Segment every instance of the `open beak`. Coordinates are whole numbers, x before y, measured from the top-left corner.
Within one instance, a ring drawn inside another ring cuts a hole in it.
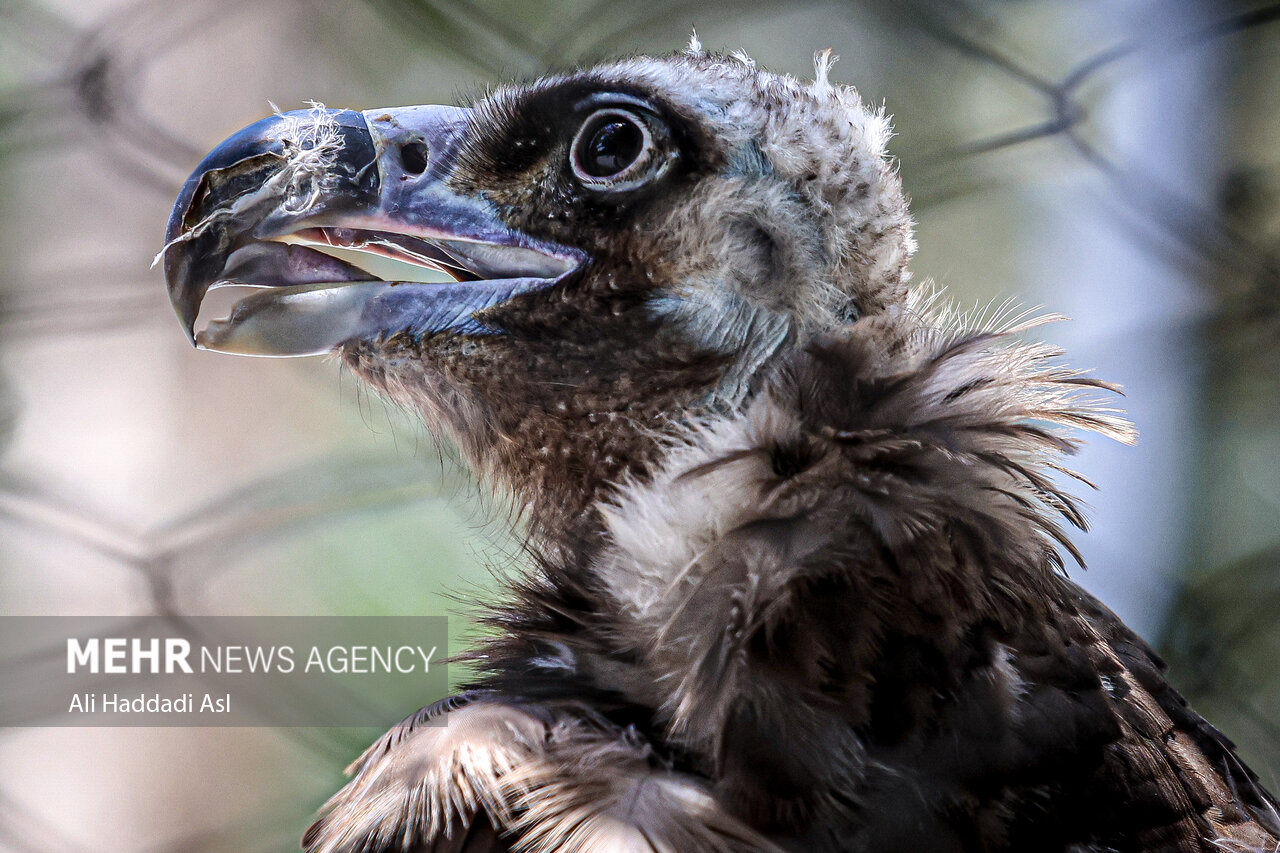
[[[473,336],[502,331],[485,320],[485,312],[522,294],[550,287],[583,265],[586,257],[579,251],[533,238],[506,226],[483,196],[455,193],[447,184],[471,111],[438,105],[363,111],[314,109],[270,116],[236,133],[206,156],[182,188],[170,218],[162,256],[171,301],[192,342],[200,348],[247,355],[296,356],[323,354],[348,343],[448,331]],[[225,285],[252,288],[254,292],[234,304],[229,316],[195,330],[208,291]]]

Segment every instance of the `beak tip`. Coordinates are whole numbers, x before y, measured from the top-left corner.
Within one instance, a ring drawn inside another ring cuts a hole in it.
[[[225,210],[245,192],[243,183],[253,177],[263,182],[280,171],[286,146],[296,142],[290,134],[313,124],[334,135],[343,159],[352,174],[344,178],[347,203],[353,206],[377,197],[378,181],[376,170],[363,174],[356,169],[374,160],[376,153],[364,114],[348,110],[329,110],[317,108],[266,117],[231,135],[207,155],[185,182],[173,206],[166,226],[165,243],[153,264],[163,267],[171,304],[189,342],[198,349],[220,350],[218,334],[212,327],[197,333],[195,327],[203,300],[223,268],[229,254],[252,238],[250,231],[255,222],[228,215],[211,227],[188,227],[191,219],[206,224],[217,210]]]
[[[197,335],[195,331],[195,326],[199,309],[198,301],[194,306],[187,304],[188,300],[179,298],[180,294],[175,292],[171,296],[172,305],[182,328],[189,342],[195,345],[197,340]]]

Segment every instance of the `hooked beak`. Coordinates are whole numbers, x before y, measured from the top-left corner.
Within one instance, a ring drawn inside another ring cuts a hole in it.
[[[500,333],[484,313],[522,294],[548,288],[582,266],[586,257],[577,250],[533,238],[504,225],[493,206],[479,195],[456,194],[447,184],[471,110],[438,106],[356,111],[317,108],[268,117],[236,133],[206,156],[182,188],[170,218],[162,257],[171,301],[190,339],[199,348],[246,355],[295,356],[323,354],[348,343],[448,331],[469,336]],[[253,287],[254,292],[234,305],[229,316],[196,331],[197,319],[209,290],[225,286]]]

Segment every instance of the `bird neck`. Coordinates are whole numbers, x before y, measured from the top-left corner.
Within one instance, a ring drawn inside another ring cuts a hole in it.
[[[598,311],[596,327],[569,343],[540,336],[493,338],[462,344],[450,340],[404,341],[400,352],[353,349],[344,354],[349,368],[379,392],[417,412],[433,432],[451,439],[472,471],[500,493],[509,494],[527,525],[530,544],[542,549],[595,548],[603,530],[599,510],[620,483],[645,480],[670,441],[688,423],[736,404],[717,392],[733,379],[731,360],[696,344]]]
[[[620,484],[646,483],[676,436],[687,429],[687,425],[716,411],[723,403],[705,394],[690,401],[690,388],[699,382],[676,382],[664,390],[650,389],[636,399],[601,407],[592,405],[590,395],[578,400],[562,400],[547,408],[524,407],[505,418],[499,430],[501,438],[480,455],[476,468],[510,492],[523,512],[529,542],[540,551],[567,554],[595,554],[604,542],[604,525],[601,508],[612,504]]]

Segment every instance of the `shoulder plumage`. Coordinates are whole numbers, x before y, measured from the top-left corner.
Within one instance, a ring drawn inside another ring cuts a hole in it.
[[[349,769],[353,779],[323,807],[321,816],[307,832],[302,844],[309,853],[450,853],[518,850],[539,853],[555,851],[661,853],[696,850],[712,853],[770,853],[777,848],[718,807],[702,782],[667,769],[655,760],[641,741],[597,719],[472,693],[436,704],[414,714],[374,743]]]
[[[695,424],[672,442],[664,464],[652,477],[624,485],[604,511],[611,545],[597,567],[606,587],[650,639],[671,638],[681,612],[700,613],[688,598],[715,581],[706,562],[718,543],[768,528],[784,568],[759,572],[761,600],[770,601],[800,573],[804,554],[849,529],[899,559],[909,559],[913,548],[936,544],[930,535],[945,532],[978,550],[985,565],[1008,565],[1033,576],[1061,563],[1057,548],[1071,549],[1060,524],[1085,525],[1081,510],[1052,476],[1064,471],[1060,458],[1078,447],[1070,429],[1092,430],[1129,443],[1135,436],[1128,422],[1094,395],[1115,388],[1057,363],[1055,347],[1018,340],[1018,334],[1052,318],[995,316],[974,321],[936,308],[928,290],[917,289],[906,304],[813,339],[784,362],[754,401],[741,412]]]

